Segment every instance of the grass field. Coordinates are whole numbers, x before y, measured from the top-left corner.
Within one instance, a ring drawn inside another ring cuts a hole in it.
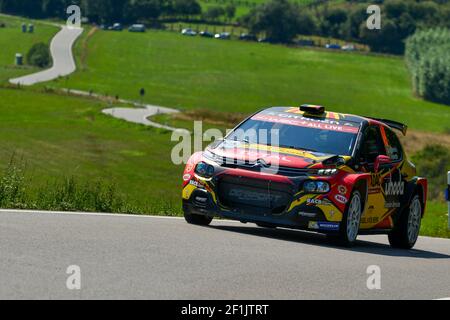
[[[30,23],[29,20],[0,15],[0,22],[4,22],[6,24],[6,28],[0,28],[0,43],[1,47],[0,54],[0,82],[4,82],[13,77],[18,76],[36,71],[37,69],[25,66],[23,67],[17,67],[14,65],[16,53],[21,53],[24,57],[24,61],[28,51],[33,44],[40,42],[49,43],[54,34],[58,31],[57,27],[52,26],[34,21],[32,21],[35,26],[35,31],[33,34],[27,33],[22,33],[21,26],[23,22]]]
[[[54,82],[50,85],[96,91],[100,93],[136,99],[140,88],[145,88],[147,93],[144,100],[151,103],[184,109],[195,108],[204,108],[229,112],[251,112],[269,105],[298,105],[302,103],[318,103],[336,111],[388,118],[405,122],[414,129],[442,132],[450,128],[450,109],[446,106],[430,103],[413,97],[408,74],[402,59],[398,58],[311,50],[274,45],[184,37],[173,32],[150,31],[145,34],[116,33],[99,31],[90,39],[86,55],[87,68],[75,74],[67,81]]]
[[[131,124],[102,115],[101,110],[106,107],[105,103],[92,100],[38,92],[33,90],[0,89],[0,146],[1,169],[5,169],[12,155],[25,164],[27,177],[37,189],[48,182],[65,177],[74,177],[79,181],[106,181],[116,184],[118,191],[127,198],[127,202],[141,208],[149,208],[147,213],[157,213],[160,209],[176,203],[175,213],[179,213],[179,183],[183,168],[173,166],[169,156],[172,146],[169,133]]]

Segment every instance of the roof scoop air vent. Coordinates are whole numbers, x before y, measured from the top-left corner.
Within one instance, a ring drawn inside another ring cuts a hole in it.
[[[308,114],[316,115],[320,115],[324,113],[325,113],[325,107],[317,105],[303,104],[305,105],[300,106],[300,111],[302,111]]]

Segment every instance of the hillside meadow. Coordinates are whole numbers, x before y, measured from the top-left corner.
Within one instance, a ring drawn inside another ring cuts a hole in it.
[[[450,128],[450,109],[446,106],[424,101],[413,96],[408,73],[403,60],[397,57],[294,48],[278,45],[229,41],[182,36],[174,32],[151,30],[144,34],[97,31],[87,41],[79,40],[76,51],[83,55],[84,68],[68,78],[47,85],[73,88],[137,100],[141,99],[138,91],[145,87],[146,93],[143,101],[154,104],[182,109],[200,108],[228,112],[240,112],[249,113],[266,106],[279,105],[299,105],[305,103],[321,104],[334,111],[386,118],[404,122],[414,129],[425,131],[444,132]]]

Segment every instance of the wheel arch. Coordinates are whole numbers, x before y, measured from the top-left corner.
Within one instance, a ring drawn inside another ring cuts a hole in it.
[[[416,191],[419,195],[422,206],[422,217],[424,216],[425,212],[426,205],[427,199],[427,180],[423,178],[419,178],[416,180],[415,193]]]
[[[407,183],[406,192],[405,196],[406,196],[402,207],[405,208],[408,206],[415,194],[418,194],[422,207],[422,217],[424,216],[427,197],[427,182],[426,178],[414,177],[411,181]]]
[[[353,190],[355,190],[359,191],[363,202],[363,204],[362,206],[364,211],[363,212],[365,211],[365,207],[367,203],[368,197],[368,183],[367,179],[360,179],[358,180],[357,180],[353,188]]]

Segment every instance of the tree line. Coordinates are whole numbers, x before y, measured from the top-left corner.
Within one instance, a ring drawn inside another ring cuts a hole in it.
[[[429,100],[450,105],[450,29],[437,28],[435,29],[423,30],[416,33],[407,40],[406,47],[405,58],[412,77],[413,88],[415,93],[419,96]]]
[[[417,30],[435,27],[443,27],[450,28],[450,0],[419,1],[411,0],[376,0],[381,9],[381,30],[369,30],[366,25],[368,17],[367,8],[372,2],[354,0],[331,6],[327,2],[309,7],[301,6],[287,0],[270,0],[252,9],[246,16],[240,19],[241,23],[255,33],[263,32],[276,42],[289,42],[299,34],[308,35],[312,34],[366,44],[370,47],[372,51],[397,54],[403,54],[405,47],[405,40]]]
[[[228,0],[223,0],[223,6],[208,6],[204,13],[197,0],[0,0],[0,11],[7,13],[37,18],[57,17],[66,18],[66,7],[72,4],[80,5],[84,16],[92,22],[101,23],[123,22],[128,23],[154,21],[158,19],[193,20],[202,19],[209,22],[237,23],[245,27],[255,34],[263,34],[274,42],[289,43],[298,35],[316,35],[366,44],[375,52],[403,54],[405,49],[405,40],[417,30],[439,27],[450,28],[450,0],[430,0],[426,1],[412,0],[349,0],[337,3],[331,3],[327,1],[316,1],[307,6],[288,0],[268,0],[252,8],[247,15],[235,20],[236,9],[235,2]],[[381,30],[369,30],[366,26],[368,15],[366,11],[368,6],[376,2],[381,8]]]
[[[90,22],[103,23],[111,23],[115,22],[132,23],[141,20],[145,20],[156,19],[163,15],[167,17],[187,18],[201,14],[201,5],[195,0],[0,0],[0,12],[34,18],[45,18],[56,17],[63,18],[67,17],[66,13],[66,9],[69,5],[74,4],[79,5],[82,10],[83,16],[88,18]]]

